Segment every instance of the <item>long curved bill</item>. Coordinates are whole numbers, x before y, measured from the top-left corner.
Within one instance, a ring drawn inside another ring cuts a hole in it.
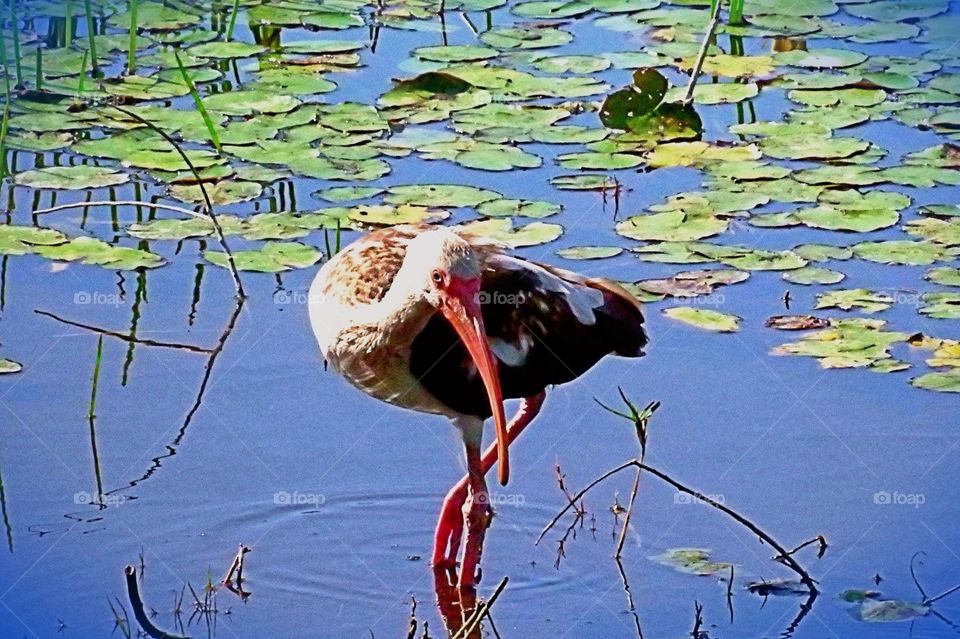
[[[497,442],[498,468],[498,479],[501,485],[506,485],[509,479],[509,465],[507,436],[502,394],[496,361],[488,345],[480,308],[478,303],[473,295],[447,295],[441,307],[441,312],[451,324],[465,345],[479,372],[485,387],[494,419]]]

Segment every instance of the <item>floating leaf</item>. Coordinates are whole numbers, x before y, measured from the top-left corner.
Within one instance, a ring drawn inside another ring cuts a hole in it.
[[[880,600],[868,599],[863,601],[856,610],[858,618],[863,621],[873,623],[882,623],[912,620],[926,615],[930,610],[930,606],[898,600]]]
[[[441,184],[418,184],[389,187],[384,201],[390,204],[398,205],[411,204],[423,206],[448,207],[474,207],[484,202],[504,197],[495,191],[463,185]]]
[[[937,267],[929,270],[924,274],[924,279],[941,285],[952,286],[960,286],[960,268],[944,267]]]
[[[724,232],[728,225],[728,221],[709,215],[689,215],[682,211],[677,210],[633,216],[616,224],[616,231],[623,236],[639,240],[684,241],[700,239]]]
[[[566,259],[577,260],[602,259],[617,256],[623,252],[622,247],[608,246],[578,246],[561,249],[556,254]]]
[[[810,589],[804,584],[798,581],[792,580],[774,580],[770,581],[757,581],[748,583],[746,588],[751,594],[755,594],[761,597],[776,596],[797,596],[810,594]]]
[[[557,214],[561,211],[562,207],[551,202],[513,199],[494,199],[481,203],[477,208],[477,212],[481,215],[489,217],[517,217],[542,218]]]
[[[129,181],[130,176],[110,168],[85,165],[51,167],[25,171],[14,175],[14,184],[41,189],[63,189],[76,190],[120,185]]]
[[[710,270],[688,271],[679,273],[670,278],[662,279],[643,280],[635,283],[637,287],[649,293],[660,295],[678,297],[697,297],[711,294],[719,285],[728,285],[746,281],[749,277],[748,273],[730,269],[712,269]]]
[[[4,358],[0,358],[0,375],[17,373],[22,370],[22,365],[14,361]]]
[[[886,310],[893,304],[893,298],[883,293],[876,293],[867,289],[859,288],[860,289],[838,290],[818,294],[815,309],[836,308],[847,311],[858,308],[870,313]]]
[[[650,558],[661,564],[675,569],[681,572],[704,576],[730,570],[730,564],[717,562],[710,560],[710,550],[694,548],[676,548]]]
[[[663,314],[671,318],[705,330],[717,332],[736,332],[739,328],[739,317],[707,309],[680,306],[663,309]]]
[[[863,242],[852,247],[855,256],[870,261],[889,264],[926,265],[939,261],[950,259],[953,255],[943,247],[928,241],[916,241],[892,240],[879,242]]]
[[[313,247],[295,242],[266,242],[260,250],[238,251],[233,252],[236,267],[241,270],[269,273],[274,273],[311,266],[321,259],[322,254]],[[226,253],[208,250],[203,253],[203,257],[208,261],[218,266],[228,267],[228,259]]]
[[[838,283],[846,277],[843,273],[825,268],[809,266],[786,272],[782,275],[783,279],[789,282],[802,285],[823,284],[833,284]]]
[[[830,321],[825,319],[809,315],[782,315],[768,318],[765,323],[765,326],[780,330],[808,330],[825,328],[830,326]]]
[[[543,244],[559,238],[563,232],[563,228],[559,225],[540,222],[535,222],[521,226],[515,227],[509,218],[493,218],[466,223],[458,227],[463,233],[491,239],[515,248]]]
[[[946,372],[936,372],[924,374],[912,379],[911,384],[916,387],[935,391],[960,393],[960,368],[953,368]]]
[[[815,357],[823,368],[855,368],[870,367],[880,361],[892,358],[888,348],[894,343],[907,341],[909,334],[883,330],[884,322],[877,320],[858,318],[856,319],[832,320],[829,328],[808,333],[801,341],[778,346],[771,351],[773,355],[797,355]]]
[[[960,293],[952,292],[934,292],[922,294],[921,299],[925,305],[918,310],[922,314],[937,319],[960,319]]]
[[[558,176],[550,179],[550,183],[557,188],[563,190],[598,190],[603,191],[616,189],[620,184],[613,178],[605,175],[585,174],[574,175]]]

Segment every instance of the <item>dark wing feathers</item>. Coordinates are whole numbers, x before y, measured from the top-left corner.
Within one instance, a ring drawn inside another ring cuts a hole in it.
[[[585,278],[576,274],[491,251],[486,255],[482,286],[483,317],[490,344],[498,360],[502,390],[505,398],[529,397],[549,386],[570,381],[581,375],[609,353],[638,358],[646,342],[641,309],[637,301],[618,285],[607,280]],[[411,370],[433,395],[456,411],[489,418],[490,410],[483,385],[465,348],[448,322],[438,314],[431,319],[412,345]]]

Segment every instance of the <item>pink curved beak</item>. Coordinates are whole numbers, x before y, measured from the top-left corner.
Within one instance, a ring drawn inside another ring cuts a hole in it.
[[[477,297],[479,290],[479,280],[472,282],[454,282],[445,295],[440,310],[453,327],[466,347],[477,368],[485,387],[494,419],[497,442],[498,468],[498,480],[502,486],[508,483],[510,470],[509,465],[506,423],[503,406],[503,398],[499,379],[497,363],[489,346]]]

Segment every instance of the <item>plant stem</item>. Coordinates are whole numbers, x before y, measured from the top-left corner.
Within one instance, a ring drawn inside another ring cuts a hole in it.
[[[10,101],[11,89],[10,83],[9,64],[6,51],[6,42],[3,29],[0,27],[0,63],[2,63],[4,78],[4,84],[5,96],[8,102]]]
[[[221,145],[215,124],[205,107],[193,81],[183,64],[177,52],[173,52],[184,82],[187,86],[208,131],[211,141],[219,154],[221,151]]]
[[[136,75],[136,61],[137,35],[137,20],[138,0],[130,0],[130,6],[129,10],[130,14],[129,40],[128,47],[127,75]]]
[[[77,96],[78,100],[82,100],[82,96],[84,91],[85,80],[88,55],[88,51],[84,50],[82,58],[81,66],[78,81],[78,92]]]
[[[65,15],[65,34],[64,45],[67,49],[72,45],[73,35],[73,7],[72,0],[66,0]]]
[[[229,248],[223,230],[215,213],[214,208],[201,176],[196,167],[182,148],[171,136],[155,124],[135,113],[117,105],[112,105],[112,108],[145,125],[155,131],[175,149],[196,179],[205,203],[206,213],[213,225],[220,246],[226,254],[229,268],[235,287],[238,300],[242,300],[246,297],[232,251]]]
[[[10,16],[13,39],[13,47],[14,61],[16,72],[17,86],[23,86],[23,77],[20,46],[20,36],[19,23],[16,15],[15,0],[9,0],[8,8]]]
[[[41,91],[43,86],[43,70],[42,47],[37,45],[36,52],[36,68],[35,87],[37,91]]]
[[[95,416],[95,410],[97,391],[102,358],[103,344],[103,335],[101,334],[98,338],[98,344],[94,370],[93,373],[91,398],[89,407],[88,418],[93,419]]]
[[[86,23],[89,42],[89,52],[91,60],[91,68],[94,76],[99,75],[99,71],[95,37],[94,20],[90,0],[84,0],[86,19]]]
[[[2,119],[2,123],[0,123],[0,179],[4,178],[10,173],[6,158],[6,141],[8,130],[10,109],[9,94],[8,95],[4,107]]]
[[[693,100],[694,90],[699,76],[701,72],[710,43],[719,21],[720,10],[722,2],[717,0],[711,7],[711,18],[703,41],[686,91],[682,101],[683,105],[689,105]]]
[[[239,0],[234,0],[228,25],[225,36],[225,41],[230,41],[232,40],[236,22],[239,9]]]

